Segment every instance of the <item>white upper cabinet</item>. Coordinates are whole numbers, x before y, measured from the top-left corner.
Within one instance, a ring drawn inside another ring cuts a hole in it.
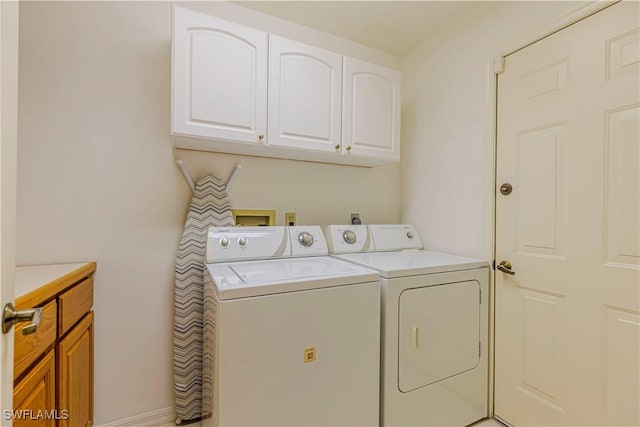
[[[400,154],[400,72],[354,59],[344,57],[342,145],[343,153],[349,153],[354,156],[361,156],[398,161]]]
[[[342,97],[342,56],[331,52],[270,34],[269,41],[268,113],[268,145],[335,153],[340,156]]]
[[[363,166],[374,166],[399,160],[400,130],[400,76],[399,72],[230,22],[192,10],[173,6],[172,62],[172,131],[175,147],[229,153]]]
[[[174,134],[218,139],[237,142],[264,143],[267,121],[267,50],[268,34],[180,7],[174,7],[172,50],[172,130]]]

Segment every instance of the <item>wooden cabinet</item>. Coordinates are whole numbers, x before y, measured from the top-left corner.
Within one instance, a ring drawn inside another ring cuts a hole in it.
[[[172,43],[172,132],[175,136],[175,146],[179,148],[362,166],[373,166],[400,160],[400,72],[350,58],[312,46],[259,31],[174,5],[174,19]]]
[[[400,152],[400,72],[351,58],[345,58],[344,62],[343,111],[343,126],[342,130],[343,152],[353,155],[399,160]]]
[[[341,124],[342,56],[337,54],[270,34],[269,41],[269,75],[268,79],[269,99],[268,145],[335,153],[340,154]]]
[[[27,309],[33,307],[43,307],[43,315],[36,332],[30,335],[22,335],[21,326],[15,326],[14,379],[14,410],[23,410],[23,418],[13,422],[18,426],[31,426],[88,427],[93,425],[93,293],[93,274],[96,268],[96,263],[83,263],[45,266],[18,267],[16,271],[16,292],[20,295],[15,302],[17,309]]]
[[[60,426],[78,427],[91,426],[93,417],[93,313],[89,312],[83,319],[66,337],[59,342],[56,349],[59,397],[58,407],[68,409],[70,416],[69,420],[61,420]]]
[[[174,7],[172,50],[172,107],[172,132],[177,134],[256,144],[263,144],[265,140],[267,121],[267,34],[253,29],[215,18],[211,16],[179,7]]]
[[[35,426],[42,427],[55,427],[55,417],[49,417],[44,414],[51,414],[55,407],[55,360],[53,351],[49,351],[33,368],[29,370],[23,378],[14,386],[14,409],[16,413],[22,415],[13,421],[13,427],[20,427]],[[40,414],[43,419],[38,419]]]

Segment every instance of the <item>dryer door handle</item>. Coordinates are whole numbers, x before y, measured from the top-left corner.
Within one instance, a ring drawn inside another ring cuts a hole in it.
[[[410,328],[411,343],[410,354],[414,354],[418,352],[419,340],[419,326],[417,325],[411,325]]]

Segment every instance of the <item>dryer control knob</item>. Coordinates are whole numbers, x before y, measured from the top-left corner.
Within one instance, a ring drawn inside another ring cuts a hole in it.
[[[308,247],[312,245],[314,240],[313,236],[308,232],[303,232],[298,235],[298,240],[303,246]]]
[[[343,240],[349,244],[353,244],[355,243],[357,239],[357,235],[351,230],[347,230],[343,232]]]
[[[230,241],[228,237],[222,237],[220,240],[220,245],[223,247],[227,247],[229,245]]]
[[[240,246],[246,246],[248,239],[247,241],[247,237],[243,236],[242,236],[238,238],[238,242]]]

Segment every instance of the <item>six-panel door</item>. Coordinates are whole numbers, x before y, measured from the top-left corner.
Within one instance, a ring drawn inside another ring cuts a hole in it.
[[[496,193],[496,262],[509,261],[515,275],[496,271],[495,414],[512,425],[640,425],[639,399],[640,319],[640,171],[639,167],[640,87],[638,2],[620,2],[505,58],[505,73],[498,76],[497,185],[512,184],[511,194]]]

